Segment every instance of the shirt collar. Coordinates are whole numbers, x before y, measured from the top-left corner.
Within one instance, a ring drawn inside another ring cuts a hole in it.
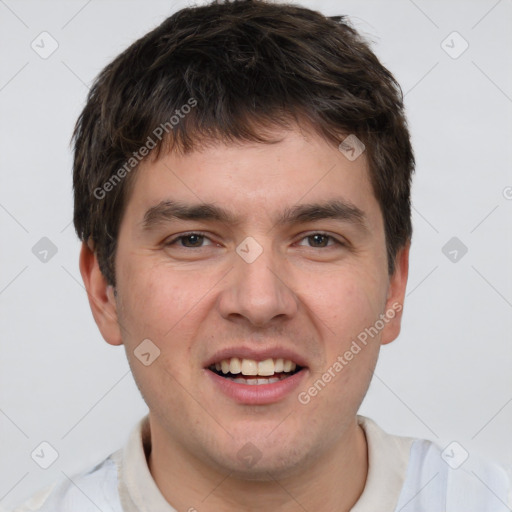
[[[411,446],[414,440],[410,438],[389,435],[372,420],[362,416],[358,416],[358,421],[364,432],[367,440],[369,465],[367,480],[362,494],[350,512],[373,512],[377,509],[381,512],[393,512],[396,508],[405,479],[408,465]]]

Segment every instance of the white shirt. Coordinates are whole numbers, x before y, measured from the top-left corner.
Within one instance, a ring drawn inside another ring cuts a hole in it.
[[[459,444],[443,452],[430,441],[388,435],[370,419],[359,416],[358,420],[365,433],[368,445],[369,469],[364,491],[350,512],[510,512],[512,508],[512,473],[494,464],[480,461],[473,456],[459,466],[464,454]],[[147,464],[144,446],[148,447],[150,442],[149,425],[146,416],[134,429],[124,449],[117,451],[94,468],[73,478],[71,482],[67,479],[38,494],[14,512],[99,512],[165,512],[177,512],[164,498],[151,475]]]

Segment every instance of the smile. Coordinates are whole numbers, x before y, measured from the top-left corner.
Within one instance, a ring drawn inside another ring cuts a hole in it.
[[[253,385],[263,385],[272,384],[288,378],[303,369],[290,359],[276,358],[269,358],[262,361],[257,361],[252,359],[233,357],[228,359],[224,359],[209,366],[209,370],[222,377],[238,384]]]
[[[269,353],[252,354],[250,349],[242,349],[237,352],[246,352],[245,358],[240,353],[232,357],[233,351],[229,350],[210,360],[204,368],[205,375],[216,390],[226,397],[241,405],[269,405],[288,399],[293,399],[298,389],[309,375],[309,371],[305,361],[299,356],[294,356],[290,351],[280,350],[281,354],[275,354],[282,357],[269,357]]]

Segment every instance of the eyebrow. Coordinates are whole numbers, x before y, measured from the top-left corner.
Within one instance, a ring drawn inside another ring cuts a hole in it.
[[[164,200],[146,210],[142,223],[143,231],[149,231],[161,224],[168,222],[174,219],[187,220],[215,221],[235,225],[240,223],[240,219],[233,213],[212,203],[187,204],[176,201]],[[286,208],[278,215],[274,225],[290,225],[317,221],[327,219],[341,220],[352,224],[364,231],[368,231],[365,215],[363,211],[351,203],[340,199],[333,199],[325,202],[302,204]]]
[[[336,199],[320,203],[300,204],[290,208],[286,208],[279,218],[277,223],[286,225],[310,222],[327,219],[341,220],[356,225],[365,231],[369,231],[366,222],[366,217],[363,211],[351,203],[340,199]]]
[[[142,224],[144,230],[150,230],[158,225],[175,219],[190,220],[217,221],[225,223],[237,224],[236,218],[228,211],[210,203],[190,204],[186,204],[175,201],[168,200],[164,200],[148,209],[144,215]]]

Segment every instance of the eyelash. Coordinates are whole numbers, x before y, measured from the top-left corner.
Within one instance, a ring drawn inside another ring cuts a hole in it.
[[[164,243],[165,246],[170,246],[175,245],[176,242],[186,239],[186,238],[194,235],[197,236],[201,237],[206,238],[212,242],[213,245],[213,243],[207,235],[201,232],[199,232],[193,231],[195,232],[191,232],[180,235]],[[187,248],[188,247],[182,246],[183,248]],[[203,247],[199,247],[197,248],[201,248]]]
[[[319,235],[328,238],[328,245],[323,247],[309,247],[312,248],[318,248],[322,249],[336,245],[344,247],[348,244],[342,242],[333,236],[321,231],[317,231],[303,236],[299,241],[300,241]],[[193,232],[185,233],[175,237],[172,239],[164,243],[165,246],[171,246],[176,244],[177,242],[182,241],[188,237],[195,235],[195,236],[202,237],[211,241],[213,246],[215,243],[205,234],[201,232],[195,231]],[[187,247],[182,245],[179,247],[193,249],[195,248],[200,249],[205,246],[193,247]],[[329,245],[329,241],[334,242]]]

